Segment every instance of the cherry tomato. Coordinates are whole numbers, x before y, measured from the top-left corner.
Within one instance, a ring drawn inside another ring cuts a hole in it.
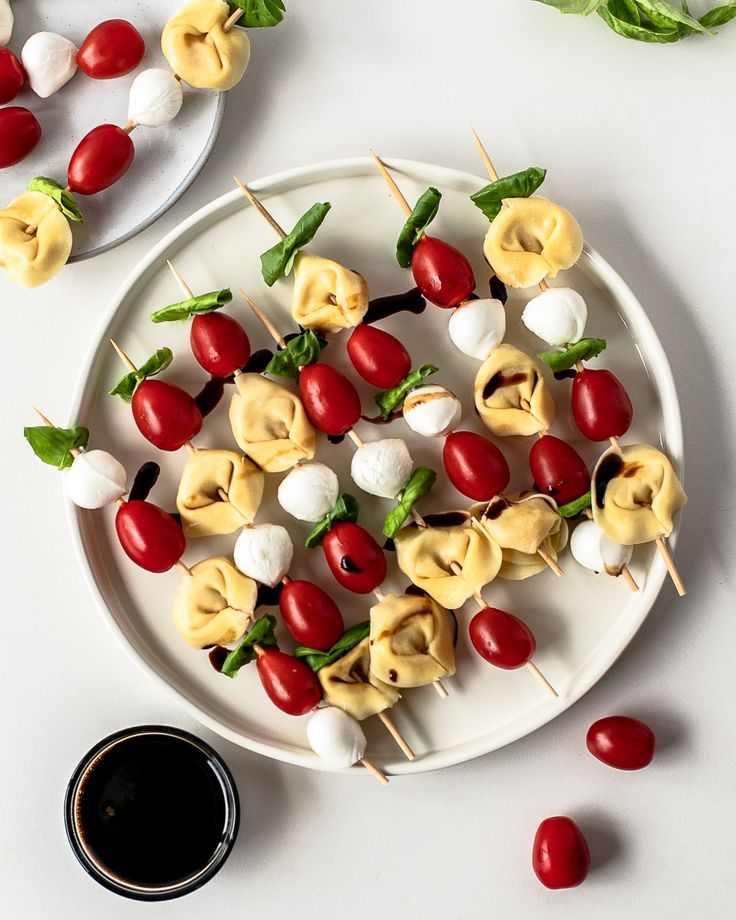
[[[545,435],[534,442],[529,455],[529,465],[537,488],[554,499],[560,506],[576,500],[590,490],[591,476],[584,461],[570,444],[551,435]]]
[[[79,143],[73,153],[69,162],[67,178],[69,187],[73,192],[85,195],[95,194],[109,187],[122,177],[131,165],[135,152],[132,140],[122,128],[111,124],[103,124],[91,130]]]
[[[442,240],[424,235],[413,251],[411,263],[412,272],[417,286],[425,297],[442,308],[451,308],[468,298],[475,288],[475,279],[469,262],[461,252]]]
[[[141,382],[132,397],[131,406],[137,427],[146,439],[162,450],[171,451],[177,450],[198,433],[202,426],[202,415],[193,398],[178,386],[160,380],[148,379]]]
[[[333,575],[340,585],[358,594],[368,594],[381,584],[386,578],[387,565],[383,551],[370,534],[357,524],[351,522],[341,521],[334,525],[324,538],[322,546],[326,560]]]
[[[629,397],[620,381],[608,370],[596,370],[586,369],[577,373],[573,381],[572,392],[572,410],[575,423],[584,436],[594,441],[603,441],[609,438],[623,435],[629,428],[633,415],[633,408]]]
[[[329,435],[336,436],[344,434],[359,420],[361,413],[360,398],[352,383],[339,371],[327,364],[318,363],[302,368],[299,375],[299,385],[300,395],[307,415],[312,424],[318,429]]]
[[[507,487],[510,479],[510,471],[504,456],[498,447],[482,435],[468,431],[456,431],[447,436],[443,450],[443,460],[448,476],[455,487],[466,496],[477,501],[487,501]]]
[[[26,108],[18,106],[12,106],[0,109],[0,168],[11,166],[23,160],[35,147],[41,138],[42,132],[40,124],[33,114]]]
[[[391,334],[369,325],[357,325],[347,342],[347,350],[349,358],[359,375],[373,386],[382,389],[388,389],[397,385],[411,371],[411,357],[401,342]]]
[[[13,100],[25,84],[26,76],[24,68],[14,53],[8,48],[0,47],[0,106]]]
[[[317,585],[305,580],[292,580],[285,585],[281,592],[279,600],[280,611],[287,627],[297,642],[308,647],[327,651],[342,636],[345,627],[339,608],[328,594]]]
[[[280,709],[290,715],[299,716],[304,715],[315,707],[322,697],[322,690],[318,678],[304,662],[276,649],[266,648],[258,655],[257,668],[262,684],[271,701]]]
[[[136,28],[128,21],[121,19],[111,19],[98,24],[87,36],[80,47],[77,56],[77,63],[81,70],[90,77],[96,79],[108,79],[122,76],[134,70],[142,60],[145,52],[145,42]]]
[[[625,716],[610,716],[596,721],[589,729],[586,738],[587,749],[597,758],[609,766],[623,770],[637,770],[646,767],[651,761],[654,755],[656,741],[654,733],[649,726],[639,720]]]
[[[534,839],[532,858],[532,865],[535,873],[542,884],[549,889],[571,888],[581,884],[587,876],[590,865],[590,855],[588,845],[580,829],[571,818],[564,816],[555,816],[543,820],[539,826]]]
[[[120,506],[116,515],[115,524],[118,538],[123,549],[130,559],[142,568],[155,573],[163,573],[173,567],[182,555],[186,547],[185,537],[177,521],[168,513],[159,507],[147,501],[139,500],[131,500]]]
[[[490,663],[500,668],[510,670],[519,668],[525,665],[533,655],[536,648],[536,642],[533,634],[524,622],[511,614],[496,608],[486,607],[478,611],[470,622],[469,631],[471,642],[480,656]]]
[[[247,363],[251,352],[249,339],[243,327],[232,317],[218,312],[196,315],[193,319],[190,331],[190,342],[193,353],[199,364],[208,372],[214,376],[223,378],[228,377]]]

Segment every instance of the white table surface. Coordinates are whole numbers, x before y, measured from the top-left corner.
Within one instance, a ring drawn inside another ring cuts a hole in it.
[[[5,918],[254,917],[449,918],[724,918],[732,915],[735,822],[733,668],[736,628],[733,606],[734,327],[733,258],[736,22],[714,40],[693,38],[674,46],[639,45],[614,36],[598,19],[565,18],[529,0],[446,4],[436,0],[292,0],[284,25],[254,35],[250,71],[230,99],[222,136],[205,170],[181,202],[137,239],[92,261],[69,267],[51,284],[30,293],[12,288],[0,277],[3,329],[2,549],[4,662],[0,671],[4,734],[0,764],[0,914]],[[505,172],[536,163],[548,168],[547,192],[575,212],[589,239],[631,283],[659,331],[677,379],[685,422],[687,507],[676,557],[690,594],[680,601],[668,584],[639,635],[612,670],[585,698],[544,729],[495,754],[439,773],[394,779],[386,790],[367,777],[321,775],[258,757],[204,731],[124,653],[92,605],[67,537],[59,479],[34,459],[20,434],[35,400],[58,422],[65,423],[80,363],[111,295],[134,264],[169,228],[230,186],[234,171],[249,179],[312,161],[377,151],[480,171],[468,127],[473,122]],[[109,732],[144,721],[168,723],[198,732],[224,755],[238,780],[243,809],[240,837],[228,862],[212,884],[182,900],[153,906],[122,900],[99,887],[81,871],[65,841],[61,806],[67,779],[83,752]],[[539,820],[560,812],[576,818],[590,842],[594,869],[581,889],[552,893],[540,887],[530,868],[530,846]],[[654,763],[639,775],[611,771],[586,753],[583,737],[592,720],[619,711],[643,717],[655,728],[660,746]]]

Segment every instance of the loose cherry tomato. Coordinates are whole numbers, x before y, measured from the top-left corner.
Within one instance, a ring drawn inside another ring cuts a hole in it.
[[[561,506],[578,499],[590,490],[591,477],[585,462],[570,444],[551,435],[545,435],[534,442],[529,455],[529,463],[532,475],[538,489],[551,497]]]
[[[554,816],[542,821],[536,833],[533,846],[532,865],[535,873],[542,884],[549,889],[571,888],[581,884],[587,876],[590,865],[590,855],[587,843],[582,833],[573,820],[565,816]]]
[[[628,395],[622,384],[610,371],[586,369],[577,373],[573,381],[572,392],[572,410],[575,423],[584,436],[594,441],[602,441],[623,435],[629,428],[633,415],[633,408]]]
[[[77,63],[81,70],[90,77],[96,79],[107,79],[119,77],[128,73],[135,69],[141,61],[145,52],[145,42],[136,28],[128,21],[121,19],[111,19],[98,24],[87,36],[80,47],[77,56]]]
[[[223,378],[228,377],[247,363],[251,352],[249,339],[243,327],[232,317],[218,312],[197,315],[193,318],[190,331],[190,342],[193,353],[199,364],[212,375]]]
[[[349,358],[359,375],[373,386],[382,389],[395,387],[411,371],[411,357],[401,342],[391,334],[369,325],[360,324],[356,327],[347,342],[347,350]]]
[[[524,622],[511,614],[496,608],[486,607],[478,611],[470,622],[469,631],[472,644],[480,656],[490,663],[500,668],[510,670],[519,668],[525,665],[533,655],[536,648],[536,642],[533,634]]]
[[[654,733],[649,726],[639,720],[625,716],[609,716],[596,721],[589,729],[586,738],[587,749],[597,758],[609,766],[623,770],[637,770],[646,767],[651,761],[654,755],[656,741]]]
[[[307,415],[312,424],[318,429],[329,435],[336,436],[344,434],[359,420],[361,413],[360,398],[352,383],[339,371],[327,364],[318,363],[302,368],[299,375],[299,385],[300,395]]]
[[[448,476],[455,487],[465,495],[477,501],[487,501],[507,487],[510,479],[510,471],[504,456],[498,447],[482,435],[468,431],[455,431],[447,436],[443,450],[443,460]]]
[[[8,48],[0,47],[0,105],[4,105],[14,99],[25,83],[26,77],[24,68],[14,53]]]
[[[172,568],[181,557],[186,547],[185,537],[177,521],[168,513],[159,507],[147,501],[139,500],[131,500],[120,506],[116,515],[115,524],[118,538],[124,551],[133,562],[151,572],[162,573]]]
[[[137,427],[146,439],[162,450],[171,451],[177,450],[198,433],[202,426],[202,415],[193,398],[178,386],[160,380],[148,379],[141,382],[132,397],[131,406]]]
[[[0,109],[0,168],[11,166],[23,160],[35,147],[41,138],[42,132],[40,124],[33,114],[26,108],[18,105]]]
[[[328,594],[317,585],[305,580],[291,580],[282,589],[279,600],[280,611],[287,627],[297,642],[308,647],[323,650],[329,649],[344,633],[344,623],[339,608]]]
[[[280,709],[290,715],[299,716],[304,715],[315,707],[322,697],[322,690],[318,678],[304,662],[276,649],[266,648],[259,653],[257,661],[257,668],[263,686],[271,701]]]
[[[417,285],[423,295],[438,306],[445,308],[454,307],[469,297],[475,288],[475,279],[469,262],[461,252],[442,240],[424,235],[413,251],[411,263],[412,272]]]
[[[326,560],[335,579],[344,587],[358,594],[369,594],[385,580],[387,568],[385,557],[382,549],[369,533],[357,524],[350,522],[342,521],[335,524],[324,538],[322,546]]]
[[[91,130],[79,143],[73,153],[69,162],[67,178],[69,187],[73,192],[85,195],[95,194],[109,187],[123,176],[133,161],[135,150],[132,140],[122,128],[111,124],[103,124]]]

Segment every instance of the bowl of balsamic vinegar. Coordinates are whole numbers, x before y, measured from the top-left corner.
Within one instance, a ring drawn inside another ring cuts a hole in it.
[[[239,824],[239,802],[235,783],[225,763],[211,747],[189,733],[166,726],[131,727],[99,742],[80,762],[68,785],[64,807],[67,835],[78,861],[97,882],[119,894],[139,900],[165,900],[192,892],[213,877],[227,859],[236,838]]]

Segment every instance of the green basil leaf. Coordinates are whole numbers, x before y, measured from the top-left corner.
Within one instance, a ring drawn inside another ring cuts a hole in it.
[[[299,645],[294,649],[293,657],[303,659],[315,673],[325,666],[331,664],[343,656],[367,637],[370,631],[370,620],[351,626],[336,643],[328,651],[324,651]]]
[[[35,427],[24,427],[24,436],[37,456],[44,462],[60,469],[70,467],[74,459],[71,453],[73,449],[82,448],[87,445],[89,438],[89,431],[86,427],[78,426],[67,429],[45,426]]]
[[[493,221],[500,211],[502,206],[502,200],[506,198],[526,198],[531,196],[541,185],[546,175],[546,170],[538,167],[530,167],[526,170],[495,180],[470,196],[472,202],[482,211],[489,221]]]
[[[118,396],[125,402],[129,403],[139,383],[148,377],[154,376],[166,369],[171,363],[173,359],[173,354],[167,346],[159,349],[140,367],[136,371],[132,371],[123,376],[113,388],[109,391],[109,395]]]
[[[267,365],[265,371],[272,374],[285,377],[298,378],[299,368],[315,363],[318,359],[322,349],[326,344],[326,339],[320,337],[312,330],[308,330],[290,340],[284,348],[277,351]]]
[[[608,0],[607,8],[616,17],[621,20],[637,26],[641,25],[641,18],[639,10],[634,0]]]
[[[357,521],[360,506],[354,496],[346,493],[339,496],[334,506],[312,529],[305,540],[305,547],[312,548],[320,543],[336,521],[348,521],[353,522]]]
[[[645,13],[652,23],[661,28],[666,29],[668,23],[685,26],[689,30],[706,34],[713,34],[711,30],[685,12],[665,0],[636,0],[637,5],[641,11]]]
[[[283,0],[227,0],[231,15],[239,8],[245,11],[243,16],[238,20],[237,25],[251,28],[275,26],[284,19],[285,7]]]
[[[430,187],[419,198],[401,231],[396,246],[396,257],[399,265],[404,268],[410,267],[412,254],[414,249],[423,235],[427,227],[437,214],[442,194],[435,187]]]
[[[574,14],[586,16],[595,11],[606,0],[536,0],[557,9],[564,14]]]
[[[574,366],[577,362],[589,360],[600,354],[606,347],[606,340],[599,338],[584,338],[579,341],[570,345],[563,349],[554,349],[539,353],[538,357],[546,363],[554,373],[569,369]]]
[[[730,0],[732,1],[724,5],[713,8],[702,16],[699,21],[704,27],[711,28],[727,24],[736,17],[736,0]]]
[[[381,392],[374,397],[380,411],[381,418],[386,420],[403,400],[407,392],[419,385],[426,377],[437,372],[439,368],[432,364],[426,363],[411,371],[397,386]]]
[[[290,233],[281,241],[261,255],[261,267],[262,275],[267,285],[271,286],[282,276],[288,274],[298,251],[313,238],[331,207],[329,202],[314,204],[298,221]]]
[[[575,517],[582,513],[585,509],[590,508],[592,503],[591,492],[589,491],[583,495],[576,499],[564,505],[558,507],[558,513],[564,518],[570,518]]]
[[[230,289],[222,289],[193,297],[181,302],[173,304],[152,313],[149,318],[153,323],[159,323],[173,321],[184,321],[195,315],[209,313],[228,303],[232,300],[232,294]]]
[[[256,645],[271,647],[278,647],[274,632],[277,620],[270,613],[256,620],[251,629],[241,640],[237,646],[228,654],[221,668],[221,673],[229,677],[234,678],[242,667],[257,658],[257,653],[254,647]]]
[[[44,177],[35,177],[29,183],[27,187],[28,191],[38,191],[52,198],[57,204],[62,212],[69,220],[77,222],[83,222],[83,217],[75,198],[71,192],[52,179]]]
[[[662,32],[644,24],[637,26],[620,19],[611,13],[607,8],[602,6],[596,11],[601,19],[615,32],[623,37],[633,40],[652,43],[667,43],[679,41],[682,37],[678,27],[674,26],[672,30],[667,32]]]
[[[412,509],[416,502],[428,494],[435,484],[437,477],[435,471],[427,467],[420,466],[413,471],[411,476],[400,496],[396,507],[386,517],[383,529],[383,534],[390,539],[394,538],[411,514]]]

